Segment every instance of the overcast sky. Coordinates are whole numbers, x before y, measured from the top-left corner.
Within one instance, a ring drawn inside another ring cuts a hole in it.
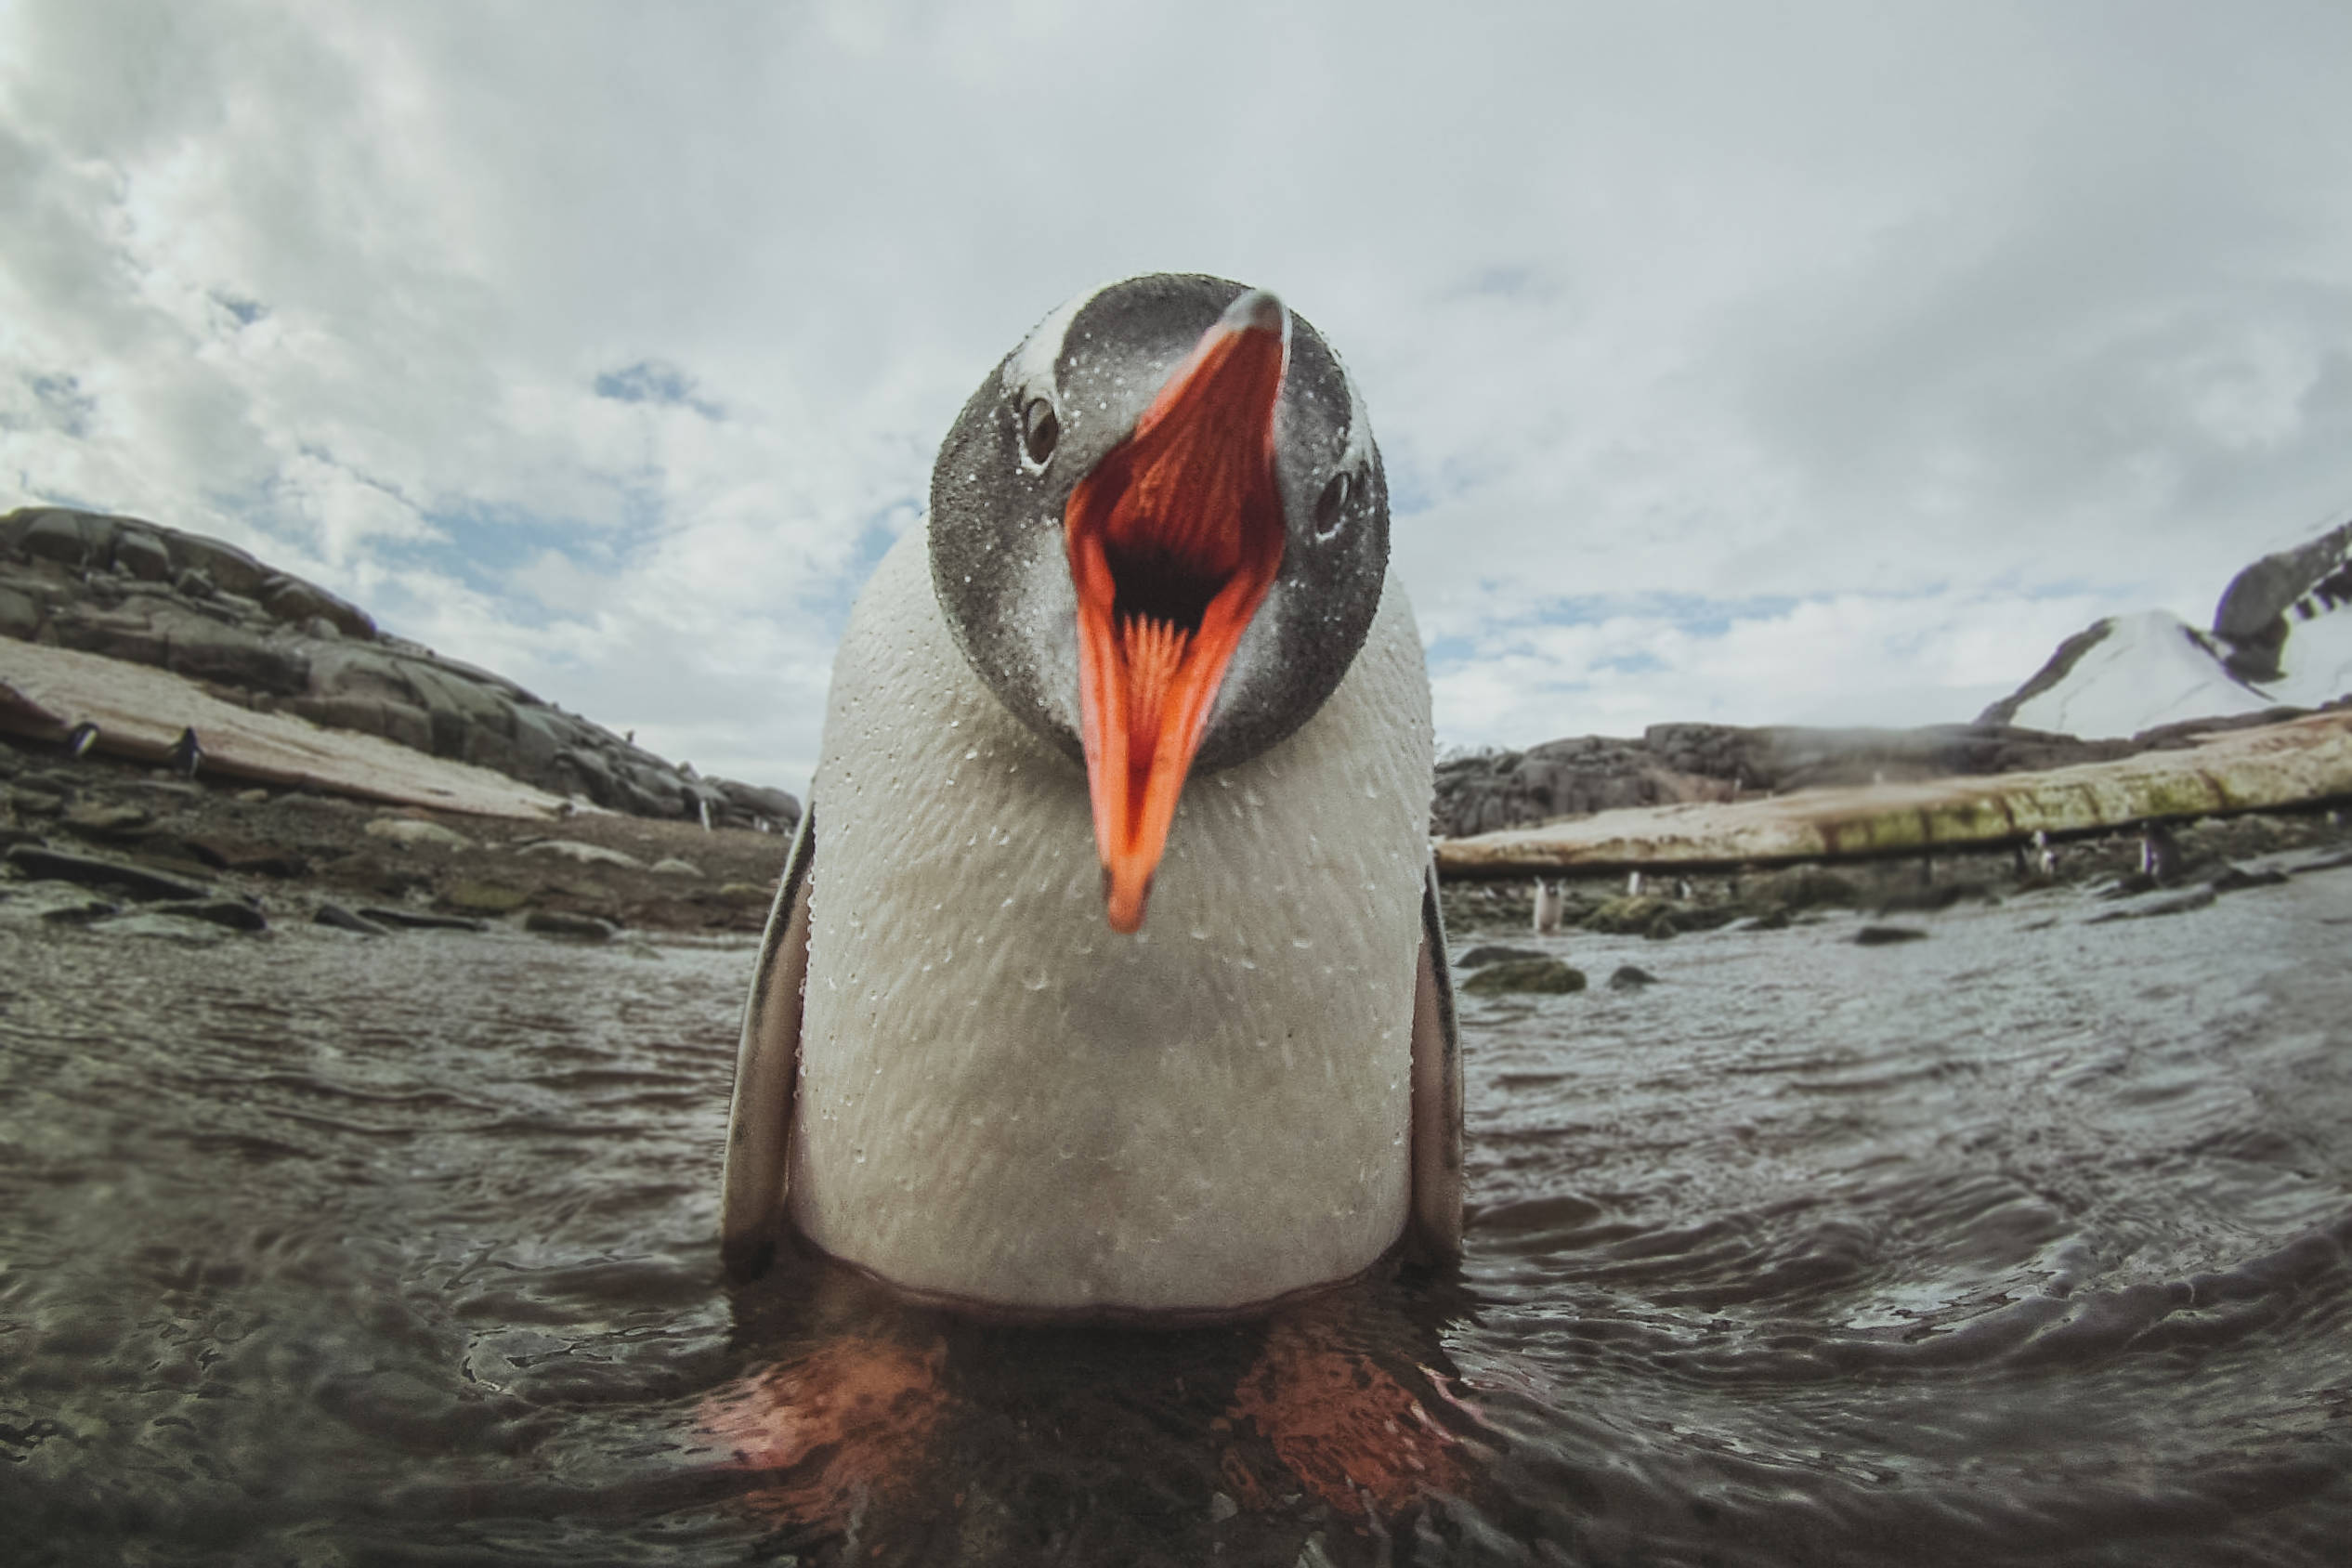
[[[800,789],[815,758],[832,639],[880,549],[918,516],[938,438],[997,359],[1065,296],[1139,270],[1208,270],[1276,289],[1334,343],[1365,389],[1395,502],[1394,557],[1429,643],[1443,744],[1518,744],[1666,721],[1916,723],[1971,717],[2097,615],[2162,606],[2202,624],[2231,571],[2352,510],[2352,5],[2315,4],[1581,5],[628,4],[0,3],[0,508],[41,501],[124,512],[234,541],[366,605],[389,629],[490,667],[701,770]]]

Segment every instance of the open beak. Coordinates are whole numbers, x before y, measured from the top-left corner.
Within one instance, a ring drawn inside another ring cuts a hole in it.
[[[1122,934],[1138,931],[1180,795],[1234,651],[1281,567],[1286,530],[1274,472],[1274,413],[1287,367],[1288,315],[1275,295],[1253,290],[1239,296],[1168,380],[1129,437],[1078,483],[1065,508],[1065,542],[1078,600],[1082,738],[1109,924]]]

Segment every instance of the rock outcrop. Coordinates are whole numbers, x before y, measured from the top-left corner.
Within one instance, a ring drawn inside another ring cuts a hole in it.
[[[1639,739],[1589,737],[1554,741],[1522,751],[1488,751],[1444,759],[1438,764],[1431,831],[1454,839],[1559,818],[1627,808],[1751,799],[1801,789],[2001,774],[2109,760],[2155,746],[2187,743],[2185,738],[2162,731],[2130,740],[2094,741],[2003,725],[1936,725],[1907,730],[1667,724],[1650,726]]]
[[[696,776],[490,673],[380,631],[365,610],[226,543],[136,519],[59,508],[22,508],[0,517],[0,635],[161,668],[197,682],[215,697],[257,712],[292,714],[319,725],[374,736],[436,757],[484,767],[551,792],[639,816],[787,829],[799,818],[799,804],[784,791]]]
[[[1876,856],[1918,856],[1935,852],[2019,845],[2037,831],[2057,839],[2159,821],[2308,805],[2352,796],[2352,709],[2206,735],[2195,746],[2147,749],[2126,758],[1993,775],[1812,790],[1731,804],[1691,803],[1618,811],[1574,820],[1442,842],[1434,849],[1443,876],[1489,877],[1734,867]]]

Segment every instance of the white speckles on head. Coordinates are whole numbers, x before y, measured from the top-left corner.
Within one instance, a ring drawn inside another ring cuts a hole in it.
[[[1087,304],[1111,285],[1105,283],[1071,299],[1050,313],[1032,331],[1005,363],[1003,388],[1024,407],[1034,398],[1043,398],[1059,408],[1056,369],[1071,323]]]

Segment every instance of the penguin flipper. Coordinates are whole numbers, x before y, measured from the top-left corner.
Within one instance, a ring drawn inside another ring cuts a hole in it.
[[[1433,858],[1425,874],[1411,1038],[1411,1199],[1406,1229],[1406,1253],[1415,1261],[1442,1264],[1458,1259],[1463,1248],[1465,1185],[1463,1164],[1463,1096],[1458,1029]]]
[[[816,847],[813,798],[799,823],[778,884],[745,1010],[733,1092],[723,1180],[720,1252],[727,1275],[738,1282],[755,1278],[767,1268],[782,1220],[787,1182],[786,1158],[796,1095],[798,1061],[809,947],[809,889]]]

